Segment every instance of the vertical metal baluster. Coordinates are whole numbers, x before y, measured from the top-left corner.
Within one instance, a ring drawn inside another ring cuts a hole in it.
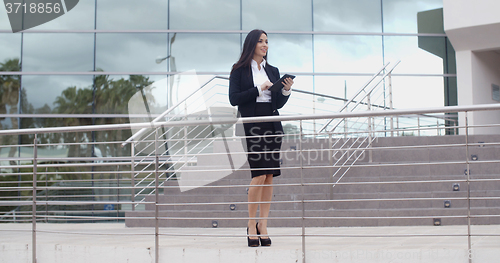
[[[316,95],[313,95],[312,98],[313,109],[312,110],[313,115],[316,114],[316,104],[315,106],[316,99]],[[317,120],[313,119],[313,133],[316,133],[316,121]]]
[[[45,216],[45,223],[48,223],[48,193],[49,195],[48,186],[48,166],[45,170],[45,188],[46,186],[45,194],[46,200],[45,209],[46,207]]]
[[[132,211],[135,211],[135,146],[133,142],[129,145],[131,145],[131,158],[132,156],[131,163],[131,187],[132,185],[131,193]]]
[[[301,187],[301,194],[302,216],[302,228],[301,235],[302,239],[301,240],[302,246],[301,250],[302,250],[301,256],[302,254],[302,262],[304,263],[306,262],[305,255],[306,257],[305,230],[305,205],[304,201],[305,195],[304,191],[303,172],[303,157],[304,159],[302,143],[303,129],[303,123],[301,119],[300,121],[300,134],[299,138],[300,164]]]
[[[36,263],[36,211],[37,179],[37,135],[36,133],[34,137],[33,168],[33,179],[32,200],[32,263]]]
[[[373,123],[372,117],[368,117],[368,146],[369,162],[371,163],[373,159],[372,158],[372,129],[372,121]],[[371,111],[371,91],[367,96],[367,110],[370,111]]]
[[[120,203],[119,205],[120,199],[120,169],[118,164],[117,166],[116,172],[117,182],[117,202],[116,206],[117,213],[116,211],[117,218],[117,222],[119,222],[119,217]]]
[[[155,132],[155,263],[159,263],[159,209],[158,204],[159,192],[159,181],[158,183],[159,177],[159,163],[158,142],[158,130],[156,127]]]
[[[465,127],[466,149],[466,164],[467,174],[466,172],[467,180],[467,215],[468,225],[467,223],[468,229],[468,257],[469,263],[472,263],[472,259],[471,226],[471,215],[470,186],[470,170],[469,149],[469,143],[468,139],[469,135],[468,116],[468,112],[466,110],[465,115]]]
[[[421,132],[421,131],[420,116],[417,116],[417,124],[418,132],[418,136],[420,136]]]
[[[436,119],[437,126],[437,130],[436,128],[438,137],[440,134],[439,130],[440,132],[439,125],[440,127],[439,120],[440,119]]]
[[[399,126],[399,114],[396,118],[396,126],[397,132],[396,136],[400,136],[399,131],[400,127]]]
[[[329,169],[329,173],[331,175],[327,177],[329,178],[328,181],[330,186],[333,186],[333,176],[331,176],[333,173],[334,168],[333,167],[333,150],[332,137],[332,133],[329,133],[328,142],[328,151]],[[333,187],[329,187],[330,189],[330,200],[334,200],[333,199],[334,194],[333,191]],[[332,201],[331,204],[331,208],[333,209],[334,202]]]
[[[389,107],[392,111],[393,109],[393,100],[392,83],[392,74],[391,72],[388,76],[389,94]],[[395,136],[394,135],[394,116],[391,115],[390,120],[391,137]]]

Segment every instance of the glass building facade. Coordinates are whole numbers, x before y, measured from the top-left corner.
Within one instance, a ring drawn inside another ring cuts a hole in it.
[[[213,75],[228,76],[232,65],[239,57],[243,41],[248,31],[257,28],[267,30],[269,39],[269,63],[279,68],[281,73],[297,74],[294,88],[340,97],[348,97],[385,63],[401,60],[393,75],[394,108],[417,108],[450,105],[456,104],[454,52],[443,32],[422,32],[418,18],[418,13],[442,8],[442,0],[277,0],[273,1],[255,0],[85,0],[61,17],[23,32],[12,33],[6,11],[0,9],[0,72],[1,83],[0,128],[6,129],[116,123],[128,123],[127,101],[139,88],[179,72],[194,70],[200,75]],[[73,142],[123,140],[131,135],[130,130],[81,134],[44,135],[45,142]],[[94,147],[70,146],[69,156],[117,156],[129,153],[129,149],[114,148],[98,149],[99,154]],[[440,57],[419,47],[419,41],[429,40],[436,49],[444,51]],[[2,144],[26,143],[32,138],[3,136]],[[16,153],[13,147],[8,155]],[[71,119],[70,114],[80,114]],[[7,154],[3,148],[2,157]]]

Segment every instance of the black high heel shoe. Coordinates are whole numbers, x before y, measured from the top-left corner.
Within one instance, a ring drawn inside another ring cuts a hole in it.
[[[250,239],[250,237],[248,235],[248,226],[247,229],[247,236],[248,246],[251,247],[258,247],[259,245],[259,239]]]
[[[270,237],[264,238],[262,238],[259,236],[259,238],[261,246],[271,246],[271,241]],[[257,235],[260,235],[260,234],[258,227],[258,222],[256,225]]]

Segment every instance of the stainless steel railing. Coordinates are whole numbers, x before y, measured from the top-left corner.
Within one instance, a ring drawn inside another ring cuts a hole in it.
[[[432,143],[432,137],[404,136],[400,139],[411,139],[407,145],[372,145],[371,150],[376,158],[392,154],[394,159],[387,160],[375,159],[370,162],[356,162],[350,172],[355,168],[368,171],[401,167],[408,170],[416,170],[423,167],[428,173],[422,172],[415,177],[399,177],[392,174],[374,177],[361,173],[345,181],[335,182],[326,180],[332,175],[331,170],[342,165],[329,163],[335,159],[329,147],[322,148],[313,133],[304,133],[303,129],[298,129],[297,133],[289,134],[281,153],[283,157],[283,173],[295,173],[299,176],[279,181],[275,185],[277,192],[294,187],[302,189],[297,199],[276,199],[270,203],[279,211],[279,206],[289,206],[297,212],[289,215],[277,212],[268,219],[274,222],[284,220],[292,222],[299,220],[301,229],[309,228],[315,220],[326,220],[332,224],[342,225],[343,220],[390,220],[403,224],[409,220],[428,220],[436,223],[464,224],[468,227],[467,234],[453,234],[469,238],[467,249],[473,249],[472,237],[477,237],[470,226],[488,220],[494,221],[497,216],[488,213],[484,201],[498,199],[497,192],[488,189],[499,182],[497,166],[499,162],[495,156],[481,155],[477,150],[496,150],[500,144],[498,138],[493,135],[470,135],[481,126],[471,126],[466,123],[451,128],[464,130],[465,134],[458,136],[440,136]],[[63,144],[42,144],[36,139],[39,134],[54,133],[100,131],[113,129],[144,128],[152,127],[156,129],[176,127],[229,124],[234,125],[235,119],[220,119],[216,120],[183,120],[176,122],[140,123],[121,125],[84,126],[13,130],[1,130],[0,135],[33,134],[33,144],[15,145],[3,145],[2,148],[19,147],[31,150],[32,154],[28,156],[0,158],[2,177],[11,179],[2,181],[0,206],[5,212],[0,215],[2,222],[32,223],[33,253],[36,258],[37,224],[41,222],[54,223],[120,221],[129,219],[153,220],[157,238],[161,222],[190,221],[199,226],[206,220],[237,222],[247,220],[248,216],[204,215],[205,216],[171,215],[162,213],[162,209],[175,206],[181,210],[213,209],[217,206],[242,205],[249,204],[236,195],[232,201],[211,201],[205,197],[196,201],[177,201],[161,198],[159,189],[169,192],[179,188],[174,184],[161,186],[159,174],[168,171],[159,164],[173,160],[161,159],[158,151],[147,157],[50,157],[50,149],[66,146]],[[336,113],[317,115],[296,115],[238,119],[236,123],[267,121],[296,121],[359,118],[383,118],[414,115],[461,112],[465,113],[488,110],[500,110],[499,104],[486,105],[462,106],[426,109]],[[137,186],[131,184],[132,178],[130,171],[133,163],[140,158],[154,164],[143,172],[156,175],[145,180],[153,183],[146,188],[155,190],[155,198],[144,200],[150,215],[132,214],[125,218],[124,211],[130,212],[137,202],[129,198]],[[429,210],[429,213],[415,214],[399,214],[379,206],[395,203],[419,203],[450,201],[458,210],[437,209],[435,205],[413,208],[401,208],[396,210]],[[399,187],[406,189],[417,189],[423,185],[428,187],[444,185],[461,184],[459,194],[454,196],[452,190],[424,196],[412,191],[400,192]],[[420,151],[456,149],[460,154],[442,159],[423,158]],[[208,185],[194,185],[200,189],[244,189],[249,186],[242,180],[240,183],[225,183]],[[229,167],[207,166],[193,169],[201,173],[232,171]],[[448,165],[462,167],[460,173],[440,174],[440,167]],[[364,140],[367,135],[361,131],[352,131],[347,138]],[[217,158],[227,153],[207,152],[196,155],[211,158]],[[333,236],[329,235],[306,234],[303,230],[301,234],[286,236],[300,236],[305,248],[306,236]],[[403,131],[397,128],[389,130],[385,129],[372,131],[381,134],[399,133]],[[375,191],[372,196],[364,195],[363,190],[375,186],[385,190]],[[364,216],[349,210],[349,206],[367,209]],[[409,159],[399,159],[404,151],[417,150]],[[322,194],[318,189],[330,189],[335,188],[333,199],[326,190]],[[154,142],[158,146],[163,142],[157,131]],[[316,178],[307,178],[304,174],[311,174],[318,170]],[[333,136],[344,137],[343,131],[337,131]],[[339,214],[325,213],[333,207]],[[499,128],[499,124],[489,124],[488,128]],[[422,144],[414,143],[418,140],[430,140]],[[441,143],[447,137],[452,138],[451,142]],[[446,129],[443,127],[428,127],[424,129]],[[380,204],[376,210],[369,210],[375,204]],[[159,240],[155,238],[155,247],[159,247]],[[327,155],[324,161],[316,156]],[[392,186],[391,195],[384,195]],[[353,191],[359,196],[349,195],[349,191]],[[349,154],[362,151],[351,149]],[[248,168],[242,167],[238,171],[248,171]],[[422,236],[418,234],[406,234],[405,236]],[[120,144],[124,142],[116,141],[109,144]],[[237,138],[228,136],[227,141]],[[379,136],[379,140],[390,137]],[[234,153],[245,155],[244,151]],[[414,128],[415,134],[421,129]],[[382,209],[388,214],[380,214]],[[159,255],[154,259],[159,263]],[[350,187],[354,190],[343,190]],[[325,145],[329,142],[324,138]]]

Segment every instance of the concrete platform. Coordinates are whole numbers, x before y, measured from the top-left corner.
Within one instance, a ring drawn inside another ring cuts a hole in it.
[[[468,257],[472,255],[472,262],[482,263],[497,262],[500,257],[500,225],[471,226],[472,240],[472,253],[468,252],[467,226],[421,226],[399,227],[356,227],[334,228],[306,228],[305,247],[306,263],[331,263],[335,262],[362,263],[366,262],[445,263],[454,263],[469,262]],[[128,262],[134,263],[155,262],[155,243],[154,228],[128,228],[122,223],[66,224],[46,224],[38,223],[36,237],[37,247],[37,263],[64,263],[71,262],[78,263],[91,262],[95,263]],[[211,263],[254,263],[269,262],[290,263],[301,262],[302,245],[301,228],[269,228],[274,244],[270,247],[249,248],[246,244],[245,228],[161,228],[159,240],[159,262],[190,263],[196,262]],[[32,224],[0,224],[0,263],[29,263],[32,258]]]

